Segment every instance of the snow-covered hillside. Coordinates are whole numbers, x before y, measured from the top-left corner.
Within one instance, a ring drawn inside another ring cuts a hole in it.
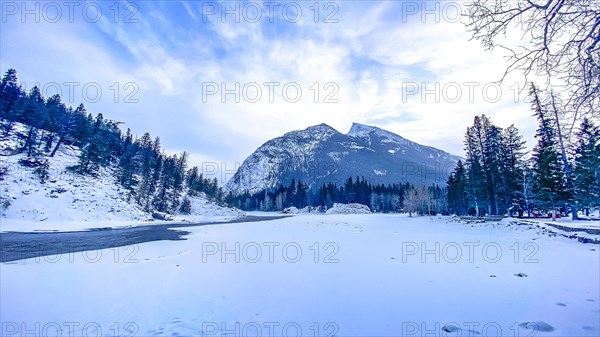
[[[182,241],[156,241],[136,245],[136,249],[121,248],[18,261],[0,264],[0,311],[7,336],[25,336],[25,327],[30,335],[53,336],[56,326],[62,329],[62,336],[448,336],[598,336],[600,331],[600,250],[598,246],[550,234],[534,227],[495,223],[468,224],[451,222],[445,217],[409,217],[405,215],[319,215],[309,214],[266,222],[227,224],[187,228],[191,233]]]
[[[6,137],[0,138],[0,167],[7,172],[0,179],[0,231],[63,230],[77,230],[87,228],[125,226],[152,220],[152,216],[133,203],[128,201],[129,192],[116,181],[116,170],[112,168],[100,168],[95,176],[79,174],[67,168],[78,163],[79,148],[68,145],[62,145],[54,157],[42,156],[41,159],[49,159],[48,178],[43,184],[33,168],[22,165],[20,161],[27,158],[26,153],[15,154],[19,148],[17,134],[27,131],[24,125],[17,124],[14,130]],[[174,221],[199,221],[238,217],[244,213],[236,209],[219,206],[201,197],[192,197],[192,213],[188,215],[176,215]]]

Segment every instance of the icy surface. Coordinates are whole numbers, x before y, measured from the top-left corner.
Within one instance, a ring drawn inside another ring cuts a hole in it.
[[[535,229],[500,223],[467,224],[450,222],[448,218],[372,214],[368,215],[299,215],[269,222],[217,225],[191,228],[186,241],[164,241],[92,252],[85,257],[81,253],[0,264],[0,307],[2,327],[22,336],[22,329],[52,329],[55,324],[63,328],[62,336],[68,336],[67,324],[73,323],[74,335],[81,336],[83,327],[98,327],[101,333],[90,330],[84,335],[163,336],[222,336],[229,330],[240,330],[228,335],[244,336],[257,335],[252,329],[258,327],[262,336],[296,335],[294,328],[300,328],[302,336],[399,336],[403,335],[424,336],[599,336],[600,329],[600,253],[598,245],[580,243],[566,238],[546,235]],[[223,247],[231,252],[221,256]]]

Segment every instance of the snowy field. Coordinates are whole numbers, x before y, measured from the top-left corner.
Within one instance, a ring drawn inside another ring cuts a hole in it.
[[[0,264],[0,304],[2,336],[185,336],[189,335],[218,336],[518,336],[598,336],[600,332],[600,253],[598,245],[581,243],[559,236],[549,236],[536,229],[505,224],[461,224],[439,217],[410,218],[404,215],[314,215],[310,214],[265,222],[216,225],[188,228],[187,240],[153,242],[127,247],[45,257]]]

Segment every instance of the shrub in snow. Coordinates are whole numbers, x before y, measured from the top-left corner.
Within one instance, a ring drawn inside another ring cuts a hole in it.
[[[173,220],[172,216],[166,213],[155,211],[153,211],[152,216],[154,219],[158,220],[169,221]]]
[[[51,190],[51,193],[56,193],[60,194],[64,193],[68,191],[66,188],[62,187],[58,187],[56,188]]]
[[[334,203],[333,207],[326,211],[326,214],[368,214],[372,213],[368,206],[361,204],[356,203],[344,204]]]
[[[0,166],[0,181],[3,180],[4,180],[4,178],[8,173],[8,167],[2,166]]]
[[[179,210],[182,213],[180,214],[184,214],[188,215],[191,214],[192,208],[191,200],[187,197],[185,197],[182,202],[180,207]]]
[[[325,212],[321,210],[321,207],[307,206],[299,210],[299,213],[316,213]]]
[[[1,199],[0,197],[0,211],[2,211],[7,210],[11,203],[9,198],[2,197]]]
[[[48,161],[42,158],[30,157],[25,157],[27,158],[23,158],[18,161],[20,165],[31,168],[36,168],[41,166],[45,164],[43,163]]]
[[[284,209],[282,211],[283,214],[298,214],[300,212],[297,207],[292,206]]]
[[[182,202],[181,208],[186,203],[185,199],[189,199],[190,203],[190,213],[186,214],[180,209],[180,214],[185,216],[184,218],[191,221],[202,221],[204,217],[219,216],[234,217],[245,216],[244,212],[238,209],[231,207],[222,206],[201,196],[193,196],[187,195]],[[179,218],[175,218],[175,220],[179,220]]]
[[[41,183],[44,184],[49,177],[49,163],[47,159],[44,159],[41,165],[40,165],[34,169],[34,172],[38,177]]]

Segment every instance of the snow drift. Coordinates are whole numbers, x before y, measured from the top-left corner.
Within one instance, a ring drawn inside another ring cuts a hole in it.
[[[356,203],[344,204],[335,203],[332,208],[331,208],[325,212],[329,215],[332,214],[370,214],[371,212],[368,206]]]

